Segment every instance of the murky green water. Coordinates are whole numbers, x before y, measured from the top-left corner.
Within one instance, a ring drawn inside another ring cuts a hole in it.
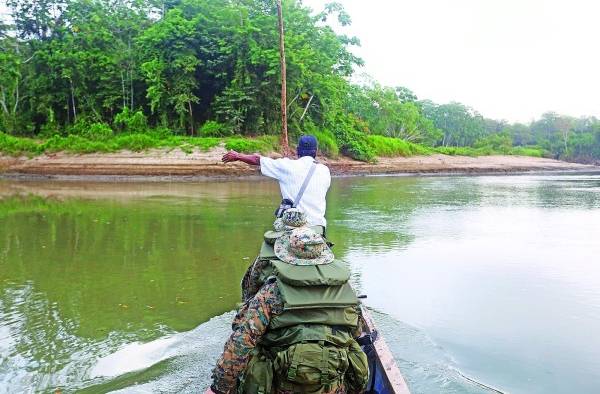
[[[354,284],[369,296],[368,303],[378,311],[375,316],[414,393],[489,393],[462,375],[513,393],[596,393],[600,385],[600,176],[572,176],[465,177],[445,178],[346,178],[334,180],[328,203],[329,234],[336,243],[335,252],[352,266]],[[196,392],[205,387],[214,362],[230,329],[231,311],[239,300],[239,279],[258,249],[263,229],[270,225],[272,212],[279,199],[276,183],[254,181],[146,184],[0,181],[0,392],[55,391]]]

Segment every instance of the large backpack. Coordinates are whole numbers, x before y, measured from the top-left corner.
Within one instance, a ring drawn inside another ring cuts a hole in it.
[[[284,304],[283,313],[272,317],[267,332],[260,340],[240,381],[239,393],[269,393],[278,390],[293,392],[327,393],[343,385],[350,392],[362,392],[368,380],[368,365],[366,356],[352,335],[359,323],[359,309],[358,300],[348,281],[350,273],[340,261],[322,265],[300,266],[291,265],[278,260],[270,260],[264,268],[264,275],[269,274],[268,282],[276,281]]]

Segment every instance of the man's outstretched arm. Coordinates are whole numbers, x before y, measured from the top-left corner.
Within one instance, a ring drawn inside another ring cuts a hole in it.
[[[225,163],[233,162],[237,161],[241,161],[250,165],[260,166],[260,156],[256,154],[251,154],[251,155],[239,153],[235,151],[231,150],[222,157],[222,161]]]

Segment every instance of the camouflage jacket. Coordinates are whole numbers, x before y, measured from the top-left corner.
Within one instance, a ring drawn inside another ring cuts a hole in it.
[[[283,312],[283,301],[276,281],[265,283],[255,295],[244,303],[234,318],[232,325],[233,332],[225,344],[223,353],[219,358],[212,374],[213,383],[211,387],[221,393],[232,393],[236,387],[237,379],[246,368],[252,352],[260,338],[265,334],[272,318]],[[354,333],[355,338],[359,336],[362,331],[362,322],[359,318],[359,325]],[[343,388],[337,387],[334,392],[339,393],[346,392]]]
[[[242,298],[242,302],[245,303],[252,299],[260,289],[264,283],[265,277],[265,270],[270,264],[268,259],[261,259],[259,255],[255,260],[248,268],[241,282]]]

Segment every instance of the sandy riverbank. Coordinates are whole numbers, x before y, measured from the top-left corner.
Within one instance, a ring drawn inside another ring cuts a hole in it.
[[[90,178],[108,176],[155,177],[233,177],[259,175],[258,169],[239,163],[222,164],[220,160],[225,150],[220,146],[207,152],[197,151],[188,154],[178,149],[171,150],[157,149],[144,152],[134,152],[124,151],[116,153],[76,154],[59,153],[39,156],[35,158],[0,156],[0,176],[20,177],[37,176],[74,176]],[[550,159],[516,156],[490,156],[474,157],[434,155],[410,157],[381,158],[375,164],[356,161],[348,158],[331,159],[321,158],[330,168],[333,175],[408,174],[450,173],[512,173],[536,171],[600,171],[600,167],[559,161]]]

